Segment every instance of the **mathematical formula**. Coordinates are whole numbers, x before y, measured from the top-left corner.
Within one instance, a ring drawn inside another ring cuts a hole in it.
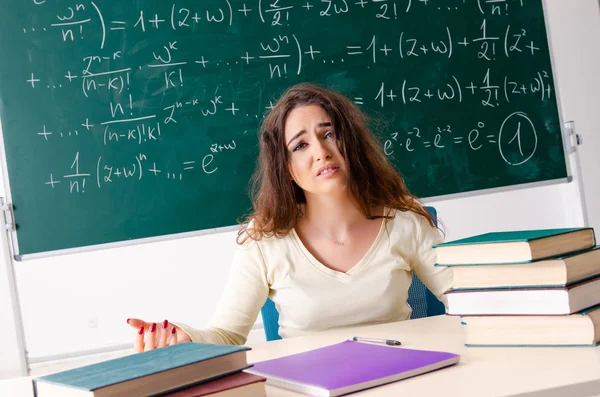
[[[178,184],[199,173],[208,178],[218,178],[222,157],[240,150],[239,142],[227,135],[211,137],[188,158],[174,159],[148,154],[152,146],[175,139],[183,125],[210,123],[218,118],[228,120],[229,125],[239,125],[238,135],[253,131],[276,100],[276,92],[265,92],[265,87],[312,79],[317,69],[337,77],[353,71],[370,77],[371,84],[353,90],[352,101],[360,107],[398,114],[460,106],[473,116],[466,127],[447,122],[400,124],[392,121],[382,143],[386,156],[461,147],[466,154],[491,148],[508,167],[518,167],[535,156],[540,136],[537,125],[522,103],[545,103],[556,99],[550,67],[519,70],[547,50],[545,35],[540,35],[537,27],[509,19],[523,10],[523,0],[281,0],[177,2],[113,12],[108,4],[92,1],[56,6],[45,0],[33,0],[32,13],[50,6],[58,11],[53,19],[32,18],[19,34],[32,41],[43,39],[62,49],[85,48],[85,54],[78,51],[67,69],[49,72],[44,63],[33,63],[22,80],[22,90],[31,94],[68,91],[80,102],[97,109],[94,115],[80,114],[78,120],[48,120],[29,133],[47,144],[49,149],[64,142],[82,142],[92,139],[110,154],[127,148],[138,152],[114,162],[114,156],[90,155],[78,150],[45,176],[43,182],[49,189],[63,189],[74,194],[136,180],[159,180]],[[335,40],[318,40],[304,32],[303,21],[310,20],[313,27],[325,26],[323,37],[327,37],[327,26],[343,26],[359,16],[366,30],[371,26],[388,26],[358,35],[341,35]],[[466,10],[478,19],[467,27],[452,22]],[[493,123],[478,117],[475,108],[495,112],[499,121]],[[245,90],[232,88],[234,81],[247,78],[257,83]],[[409,24],[404,22],[426,11],[431,23]],[[256,25],[264,28],[254,41],[243,39]],[[212,41],[225,37],[237,44],[216,44],[220,51],[214,51]],[[476,71],[466,71],[462,65],[477,65]],[[130,35],[144,39],[135,43],[126,40]],[[417,68],[428,69],[422,76],[414,73]]]

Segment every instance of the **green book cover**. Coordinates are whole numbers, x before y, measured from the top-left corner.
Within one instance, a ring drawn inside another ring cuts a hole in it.
[[[501,266],[524,265],[535,265],[535,263],[540,262],[551,260],[565,260],[571,257],[584,254],[588,252],[593,251],[600,249],[600,245],[596,245],[596,246],[582,250],[577,251],[554,257],[548,258],[541,258],[528,261],[518,262],[491,263],[480,263],[458,264],[434,264],[435,267],[470,267],[475,266],[479,267],[484,266]]]
[[[600,305],[597,305],[572,314],[575,315],[580,315],[584,316],[589,314],[594,311],[600,309]]]
[[[46,382],[91,391],[127,381],[214,358],[250,349],[244,346],[220,345],[187,342],[171,346],[131,355],[57,373],[33,379],[37,382]],[[241,370],[241,368],[235,368],[234,370]]]
[[[508,231],[500,232],[492,232],[452,241],[434,245],[433,248],[474,244],[509,243],[512,242],[526,242],[538,239],[545,238],[577,231],[592,229],[588,227],[583,228],[578,228],[543,229],[535,230]]]

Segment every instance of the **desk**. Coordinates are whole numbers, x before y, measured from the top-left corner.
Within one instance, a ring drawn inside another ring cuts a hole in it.
[[[253,345],[248,354],[249,363],[296,353],[336,343],[357,336],[398,339],[402,341],[404,347],[411,348],[447,351],[460,354],[462,360],[458,365],[372,389],[352,394],[353,397],[427,396],[462,397],[504,397],[509,396],[548,397],[600,397],[600,347],[558,348],[466,348],[463,344],[464,337],[459,317],[438,316],[428,318],[380,325],[328,331],[313,335]],[[32,397],[30,378],[20,378],[11,380],[0,381],[0,397]],[[268,386],[267,397],[299,397],[296,393]]]

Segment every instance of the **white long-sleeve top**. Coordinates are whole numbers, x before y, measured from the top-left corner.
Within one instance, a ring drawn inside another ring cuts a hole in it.
[[[410,319],[411,309],[407,302],[408,290],[412,280],[412,271],[446,305],[444,294],[452,285],[452,274],[450,269],[443,267],[434,267],[435,253],[432,246],[442,241],[438,230],[430,226],[425,218],[415,213],[391,210],[392,219],[384,219],[376,239],[362,259],[345,273],[333,270],[320,263],[306,248],[293,228],[284,238],[270,237],[256,241],[249,239],[237,248],[228,281],[215,313],[205,329],[195,329],[184,324],[177,324],[196,342],[224,344],[244,344],[259,312],[267,297],[273,300],[279,313],[279,335],[284,338],[340,327],[382,323]]]

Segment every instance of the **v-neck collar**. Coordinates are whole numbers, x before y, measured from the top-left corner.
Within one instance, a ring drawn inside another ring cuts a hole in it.
[[[291,228],[291,236],[297,247],[302,253],[309,263],[318,270],[330,276],[340,280],[349,282],[353,276],[361,272],[365,268],[376,251],[382,240],[386,229],[387,218],[383,218],[377,235],[370,247],[360,260],[355,264],[346,272],[334,270],[326,266],[317,259],[314,256],[306,247],[297,233],[295,228]],[[388,216],[392,212],[386,207],[384,207],[384,216]]]

